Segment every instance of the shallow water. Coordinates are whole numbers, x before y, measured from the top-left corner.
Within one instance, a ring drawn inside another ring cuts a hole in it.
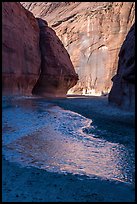
[[[125,145],[108,141],[99,137],[103,134],[113,134],[106,130],[105,132],[92,124],[92,120],[84,117],[77,113],[68,110],[64,110],[50,101],[41,98],[29,97],[3,97],[3,105],[2,120],[3,132],[2,136],[3,146],[3,156],[10,161],[17,162],[24,166],[30,167],[33,166],[50,171],[62,173],[61,172],[86,175],[94,177],[99,177],[105,179],[110,179],[119,180],[125,182],[132,182],[134,169],[133,156],[129,150]]]

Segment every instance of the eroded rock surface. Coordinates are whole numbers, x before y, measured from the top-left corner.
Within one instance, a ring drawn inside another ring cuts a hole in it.
[[[47,23],[41,19],[38,19],[38,22],[31,12],[27,11],[20,3],[12,2],[3,2],[2,5],[2,71],[2,78],[3,94],[26,95],[37,94],[35,95],[49,96],[56,97],[54,96],[64,97],[69,89],[77,83],[78,77],[71,62],[69,55],[64,47],[62,43],[57,36],[52,28],[48,27]]]
[[[113,84],[112,88],[109,95],[109,102],[112,103],[116,104],[121,107],[128,110],[134,110],[135,106],[135,23],[131,28],[122,46],[119,54],[119,58],[117,74],[112,78]]]
[[[43,18],[48,22],[49,26],[52,26],[63,43],[65,47],[70,55],[73,64],[75,69],[79,76],[79,80],[77,84],[70,91],[70,93],[89,94],[99,94],[108,93],[112,86],[111,78],[116,74],[118,63],[118,55],[121,46],[130,28],[134,22],[135,16],[135,2],[21,2],[23,6],[30,10],[37,17]]]
[[[56,35],[55,31],[52,28],[48,27],[48,26],[47,22],[39,18],[37,18],[40,29],[40,40],[41,60],[41,72],[40,77],[36,85],[33,90],[33,94],[41,95],[46,96],[52,96],[61,97],[66,95],[67,91],[77,83],[78,78],[77,74],[76,74],[68,53],[60,40]]]
[[[31,95],[32,90],[35,84],[38,79],[40,71],[40,64],[41,62],[39,44],[39,28],[36,20],[32,13],[23,8],[20,3],[10,2],[2,2],[2,82],[3,94],[14,94]]]

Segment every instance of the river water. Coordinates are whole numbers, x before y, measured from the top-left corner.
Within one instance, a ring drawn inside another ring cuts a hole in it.
[[[100,137],[103,134],[113,134],[109,132],[109,130],[98,129],[98,127],[93,124],[92,119],[87,118],[75,112],[69,110],[65,110],[57,105],[52,101],[40,98],[30,97],[3,97],[2,126],[2,134],[3,156],[11,162],[16,162],[29,168],[33,166],[42,169],[53,172],[78,174],[96,178],[115,180],[132,183],[134,179],[134,149],[119,142],[112,142]],[[111,126],[115,126],[114,122]],[[130,141],[130,134],[129,139]]]

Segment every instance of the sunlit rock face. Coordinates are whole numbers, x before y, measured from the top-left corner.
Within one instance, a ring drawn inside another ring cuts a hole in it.
[[[135,106],[135,23],[131,28],[122,46],[119,54],[119,58],[117,74],[112,78],[113,84],[111,91],[109,95],[109,102],[112,103],[116,104],[125,109],[130,110],[134,110]]]
[[[60,40],[57,36],[54,30],[48,26],[47,22],[39,18],[37,18],[40,30],[40,40],[41,60],[41,71],[39,79],[36,84],[33,90],[33,94],[44,96],[51,96],[62,97],[66,96],[67,91],[77,83],[78,78],[77,74],[76,74],[68,53]]]
[[[3,2],[2,5],[2,82],[3,94],[17,94],[30,95],[35,84],[38,79],[40,71],[40,65],[41,61],[40,57],[39,40],[39,28],[36,20],[32,13],[23,8],[23,7],[20,3],[10,2]]]
[[[109,92],[112,86],[111,78],[116,74],[118,63],[118,54],[121,46],[130,28],[134,22],[135,16],[134,12],[135,10],[135,2],[21,2],[23,6],[32,12],[37,17],[45,19],[48,23],[56,32],[59,37],[63,43],[69,54],[75,69],[79,76],[79,80],[77,84],[71,89],[70,89],[69,93],[89,94],[98,95]]]

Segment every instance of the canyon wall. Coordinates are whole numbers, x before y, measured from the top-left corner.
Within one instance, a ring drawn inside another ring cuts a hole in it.
[[[68,53],[64,47],[62,43],[56,35],[55,31],[52,28],[48,27],[48,26],[47,22],[39,18],[37,18],[40,30],[40,40],[41,60],[41,71],[40,76],[33,90],[33,94],[44,96],[48,96],[53,97],[51,96],[61,97],[65,97],[67,93],[67,91],[77,83],[78,77],[76,74]]]
[[[118,55],[121,46],[127,34],[134,22],[135,18],[135,2],[21,2],[23,6],[32,12],[37,17],[44,18],[53,29],[54,29],[70,55],[73,64],[75,69],[79,76],[79,82],[67,93],[84,94],[89,94],[98,95],[105,94],[109,92],[112,86],[111,78],[116,74],[118,63]]]
[[[31,94],[33,88],[35,84],[38,79],[40,71],[40,64],[41,62],[39,44],[39,28],[36,20],[32,13],[23,8],[19,3],[11,2],[3,2],[2,5],[2,86],[3,94],[21,94],[25,95],[27,94]]]
[[[135,23],[131,28],[121,48],[119,55],[118,67],[117,74],[112,78],[113,84],[112,88],[109,94],[109,100],[110,104],[115,104],[124,109],[131,110],[135,111]]]
[[[30,95],[34,94],[44,96],[50,96],[54,97],[58,96],[62,97],[66,96],[68,89],[75,85],[78,81],[78,77],[75,71],[69,55],[61,42],[52,28],[48,27],[47,23],[41,19],[42,25],[39,23],[40,19],[36,19],[33,14],[24,8],[20,3],[12,2],[3,2],[2,5],[2,88],[3,94]]]

